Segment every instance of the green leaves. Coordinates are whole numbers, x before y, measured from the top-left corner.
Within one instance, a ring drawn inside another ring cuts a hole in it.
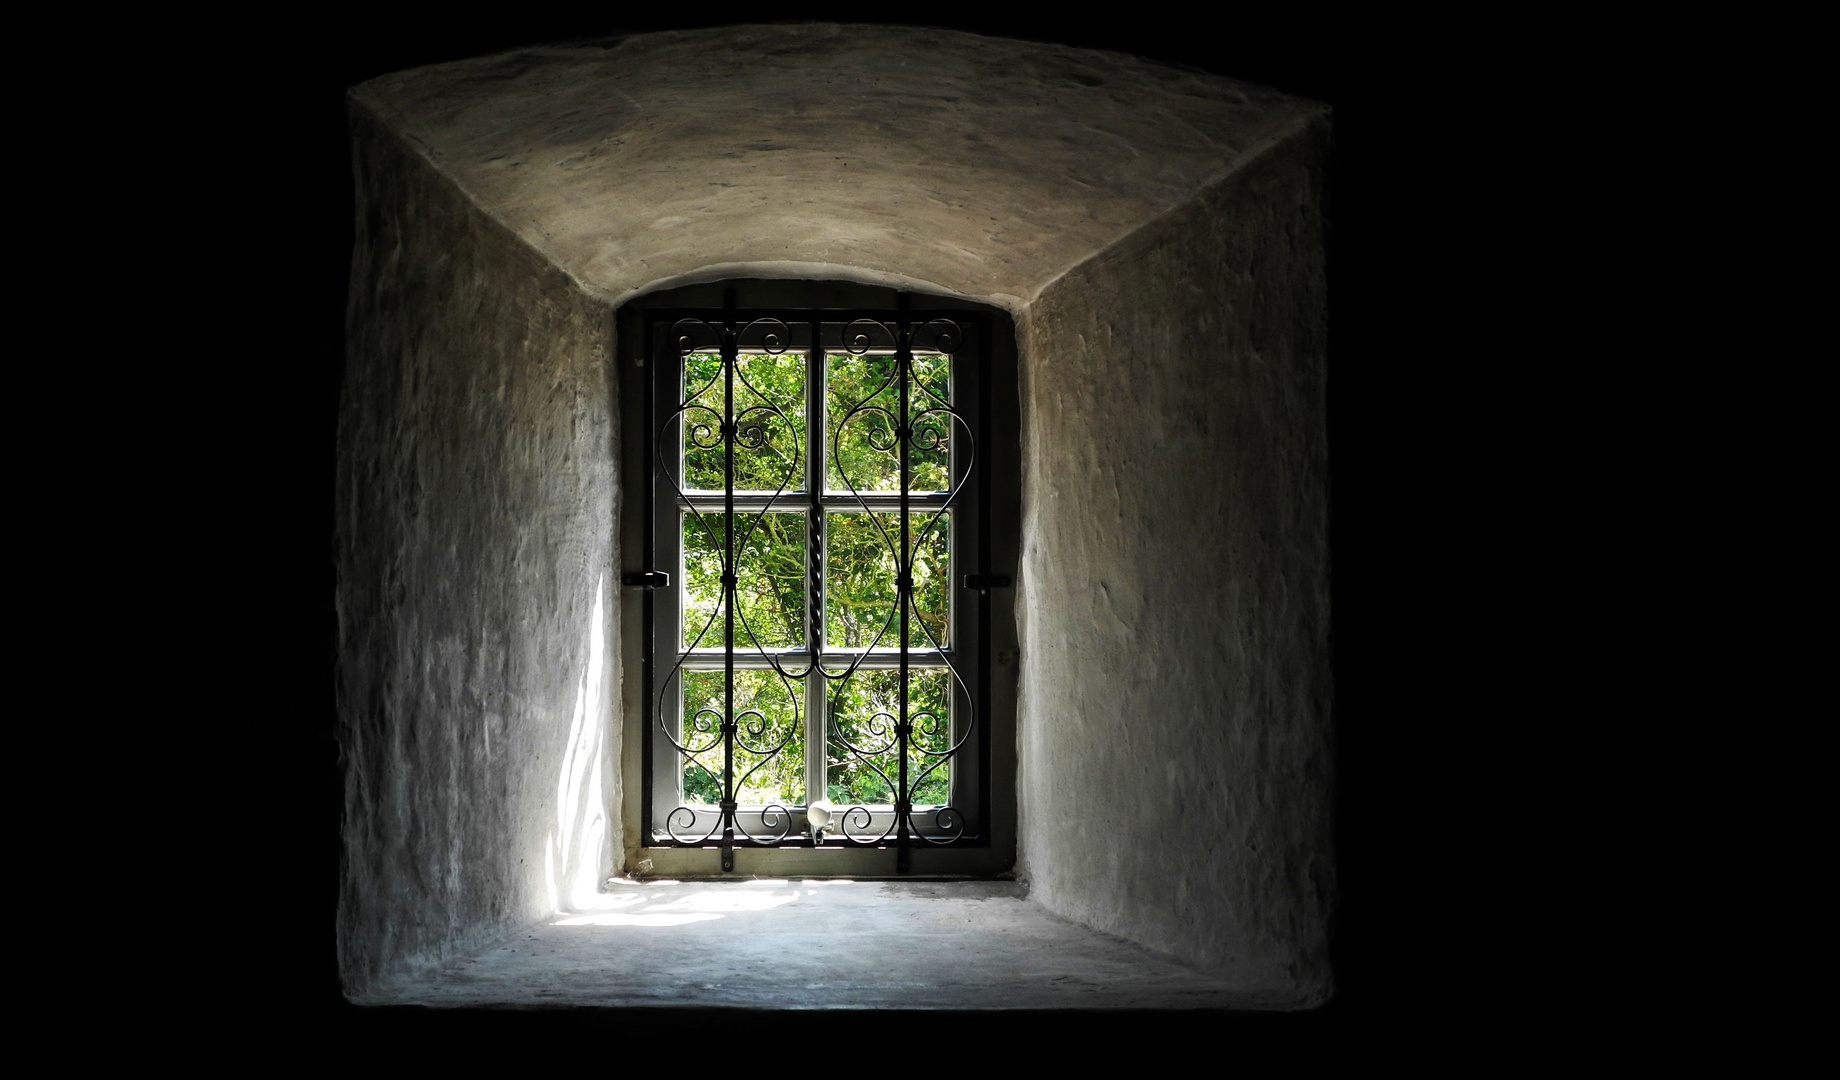
[[[897,513],[834,513],[829,516],[826,543],[826,579],[825,630],[827,646],[841,648],[900,647],[899,617],[895,608],[897,592],[894,554],[900,543],[900,521]],[[950,513],[940,515],[934,524],[930,512],[910,516],[915,610],[910,613],[908,647],[926,649],[947,646],[950,563]]]
[[[805,355],[789,353],[780,355],[740,354],[733,386],[733,418],[738,430],[734,450],[735,487],[737,491],[802,491],[805,429]],[[686,491],[723,491],[725,484],[725,450],[720,436],[728,400],[721,358],[716,354],[692,354],[684,360],[684,395],[689,404],[679,418],[679,434],[683,450],[683,484]]]
[[[839,649],[949,648],[953,515],[919,506],[909,515],[905,554],[899,513],[869,510],[838,494],[893,495],[900,486],[902,454],[906,453],[911,494],[942,492],[950,487],[956,420],[949,414],[950,358],[914,356],[904,406],[893,355],[824,355],[824,416],[806,415],[808,354],[741,354],[728,372],[718,353],[696,353],[683,360],[684,407],[672,422],[682,451],[681,485],[695,507],[679,514],[681,647],[775,652],[809,649],[809,559],[822,559],[825,647]],[[898,670],[860,668],[844,679],[824,679],[825,706],[821,717],[801,716],[805,683],[770,670],[736,668],[731,704],[723,671],[683,670],[680,743],[704,749],[686,755],[681,773],[685,800],[709,808],[721,802],[725,776],[722,716],[734,717],[732,780],[741,806],[801,806],[807,801],[806,740],[825,739],[824,793],[841,807],[893,803],[902,767],[895,726],[902,713]],[[907,784],[916,807],[949,801],[952,675],[943,668],[914,666],[907,675]],[[800,497],[769,503],[772,509],[723,515],[723,490],[739,494],[780,492]],[[908,555],[913,593],[906,641],[900,640],[900,555]],[[734,641],[726,641],[724,569],[733,529]],[[821,455],[827,497],[814,503],[805,491],[808,456]],[[823,425],[821,447],[808,443],[807,421]],[[818,534],[825,538],[822,552],[807,551]],[[811,527],[822,513],[822,533]]]
[[[827,354],[826,411],[826,483],[828,490],[866,492],[899,490],[899,459],[895,428],[900,414],[899,387],[893,378],[894,356]],[[949,402],[949,357],[917,355],[913,359],[913,377],[909,384],[909,415],[917,436],[910,445],[910,492],[943,491],[949,487],[950,441],[954,434],[951,418],[940,412],[925,413]]]
[[[736,646],[783,649],[803,647],[805,639],[805,515],[796,513],[770,513],[758,515],[737,515],[737,615],[735,626]],[[722,593],[722,563],[726,542],[727,520],[720,513],[682,514],[683,590],[682,639],[683,647],[718,648],[724,646],[724,621],[719,610]]]
[[[779,804],[788,808],[805,803],[804,731],[799,704],[800,682],[781,678],[775,671],[742,669],[735,671],[735,706],[738,728],[734,761],[739,788],[736,798],[741,805]],[[678,740],[686,746],[699,747],[715,741],[713,748],[685,762],[683,773],[685,800],[712,807],[720,803],[723,754],[721,743],[697,726],[699,712],[705,710],[700,722],[713,733],[719,734],[726,675],[720,670],[683,672],[683,733]]]
[[[828,704],[826,797],[838,806],[890,804],[894,797],[891,783],[898,780],[899,756],[895,746],[893,717],[899,716],[899,671],[858,669],[849,679],[828,684]],[[916,669],[908,674],[909,714],[913,724],[909,754],[909,783],[916,784],[912,799],[916,806],[942,804],[949,800],[949,766],[925,751],[942,752],[950,746],[948,711],[950,676],[944,669]],[[934,771],[920,781],[921,772],[936,765]]]

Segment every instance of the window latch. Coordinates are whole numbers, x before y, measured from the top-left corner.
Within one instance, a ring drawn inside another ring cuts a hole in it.
[[[624,586],[652,589],[670,587],[670,577],[668,573],[659,571],[645,571],[624,574],[622,579]]]
[[[964,576],[963,583],[964,588],[986,594],[991,588],[1012,588],[1012,576],[1002,574],[970,574]]]

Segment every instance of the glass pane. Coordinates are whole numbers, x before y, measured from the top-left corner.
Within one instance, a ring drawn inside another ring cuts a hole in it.
[[[827,353],[826,422],[827,489],[835,491],[897,491],[899,480],[899,457],[894,431],[900,413],[899,388],[893,377],[896,358],[890,355],[854,355],[847,353]],[[909,383],[909,416],[917,432],[910,442],[910,492],[947,491],[950,480],[950,442],[955,435],[954,422],[945,413],[929,411],[949,402],[949,358],[941,355],[915,355]]]
[[[800,648],[805,641],[806,516],[799,513],[736,514],[738,540],[736,646],[775,649]],[[683,563],[681,645],[685,648],[719,648],[725,645],[721,582],[727,519],[721,513],[681,514]]]
[[[859,670],[846,680],[828,685],[827,797],[840,811],[854,805],[892,805],[900,758],[895,744],[894,719],[898,714],[899,671],[889,670]],[[909,717],[912,724],[908,758],[908,778],[915,807],[945,804],[950,799],[949,760],[937,755],[950,747],[949,696],[950,674],[944,669],[909,669]]]
[[[745,807],[778,804],[788,809],[805,804],[805,747],[801,710],[802,684],[770,670],[737,670],[734,674],[738,729],[734,757],[738,804]],[[685,761],[682,770],[685,804],[714,807],[720,803],[723,784],[723,750],[720,739],[726,673],[719,671],[683,672],[682,731],[679,741],[692,748],[713,744],[710,749]]]
[[[685,356],[683,370],[684,400],[689,406],[680,416],[679,429],[684,458],[682,483],[685,489],[724,489],[724,456],[720,436],[726,405],[721,358],[715,354],[696,353]]]
[[[744,353],[739,355],[734,390],[734,414],[739,434],[734,450],[735,488],[739,491],[803,491],[803,445],[806,367],[804,354],[787,353],[778,355]],[[678,430],[684,453],[684,485],[686,490],[724,491],[724,449],[720,433],[727,401],[720,355],[698,353],[684,358],[684,400],[692,404],[682,415]]]
[[[901,542],[899,513],[833,513],[827,516],[825,621],[827,646],[842,648],[899,648],[899,619],[896,609],[896,573],[893,553]],[[941,514],[917,513],[910,516],[911,540],[915,548],[914,583],[914,612],[910,612],[909,648],[947,647],[950,564],[950,512]]]

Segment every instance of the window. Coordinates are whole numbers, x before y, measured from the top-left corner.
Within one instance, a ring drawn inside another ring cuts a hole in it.
[[[985,415],[990,379],[988,316],[976,311],[744,310],[652,309],[643,318],[648,363],[646,567],[628,580],[647,587],[643,613],[645,733],[641,842],[654,846],[719,849],[721,869],[733,870],[736,847],[894,849],[897,871],[908,871],[916,848],[990,845],[990,589],[1008,581],[991,573]]]

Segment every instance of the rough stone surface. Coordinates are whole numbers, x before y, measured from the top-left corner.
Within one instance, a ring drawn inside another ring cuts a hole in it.
[[[1334,888],[1331,835],[1328,481],[1325,417],[1325,296],[1319,172],[1328,142],[1324,123],[1058,281],[1028,311],[1024,334],[1024,549],[1022,575],[1021,856],[1038,900],[1055,912],[1204,966],[1262,972],[1269,983],[1320,998],[1331,992],[1325,926]]]
[[[615,484],[607,311],[465,199],[418,156],[361,114],[354,115],[359,219],[348,318],[348,366],[339,429],[337,566],[340,664],[337,691],[347,778],[343,827],[346,856],[338,924],[341,972],[355,992],[383,974],[439,960],[555,911],[574,891],[594,892],[620,832],[610,770],[619,759],[618,731],[608,725],[619,649],[613,615]]]
[[[948,293],[1001,306],[1016,317],[1023,379],[1025,551],[1016,593],[1021,623],[1019,852],[1038,899],[1056,913],[1193,964],[1263,1002],[1310,1003],[1331,992],[1324,931],[1332,898],[1322,248],[1318,169],[1326,151],[1326,109],[1254,87],[1103,53],[933,31],[802,25],[655,34],[597,47],[534,49],[385,76],[352,91],[360,215],[339,445],[340,705],[348,770],[340,966],[353,993],[465,953],[587,898],[619,832],[615,507],[611,311],[622,299],[677,283],[733,277],[834,277]]]
[[[1057,276],[1178,204],[1323,109],[1261,88],[1108,53],[937,30],[819,24],[740,27],[642,35],[604,47],[536,48],[387,75],[357,87],[353,96],[412,139],[471,196],[595,295],[616,303],[630,294],[694,276],[839,276],[915,286],[974,298],[1016,311]]]
[[[617,886],[592,910],[553,918],[495,945],[359,998],[366,1004],[415,1004],[438,1007],[518,1006],[794,1010],[1292,1009],[1301,1003],[1244,978],[1197,970],[1052,916],[1012,883],[902,883],[781,880],[750,882],[659,883]]]

